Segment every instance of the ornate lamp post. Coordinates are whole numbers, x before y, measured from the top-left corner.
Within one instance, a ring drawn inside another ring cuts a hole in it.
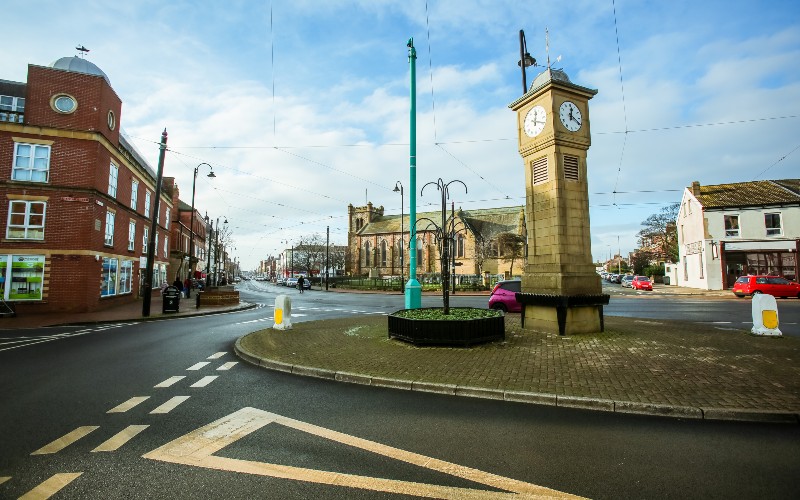
[[[207,163],[202,163],[194,168],[191,205],[190,228],[189,260],[189,280],[194,280],[193,260],[194,240],[194,220],[195,212],[194,207],[195,197],[196,181],[199,169],[201,166],[205,165],[210,168],[210,172],[207,177],[212,178],[216,177],[213,171],[213,167]],[[190,281],[190,285],[186,292],[187,298],[191,297],[190,293],[192,281]]]
[[[404,252],[405,248],[404,237],[404,215],[403,211],[404,207],[404,195],[403,186],[401,182],[397,181],[395,186],[393,190],[395,192],[399,192],[401,196],[401,235],[400,254],[401,276],[401,292],[404,292]]]
[[[526,67],[535,66],[537,61],[528,53],[526,43],[525,35],[523,30],[519,30],[520,46],[520,60],[517,65],[521,66],[523,94],[524,94],[528,91],[526,77]]]

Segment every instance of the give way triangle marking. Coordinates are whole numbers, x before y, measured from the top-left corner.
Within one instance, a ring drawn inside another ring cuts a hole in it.
[[[148,459],[199,467],[330,485],[431,498],[452,499],[537,498],[581,498],[563,492],[444,461],[356,437],[258,409],[246,407],[170,442],[144,455]],[[485,485],[502,491],[491,491],[438,485],[363,476],[215,456],[216,452],[270,423],[274,423],[387,457]]]

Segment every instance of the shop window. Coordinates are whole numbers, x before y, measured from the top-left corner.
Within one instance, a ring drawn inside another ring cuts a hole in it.
[[[101,297],[117,295],[118,262],[118,259],[114,258],[103,258],[101,278]]]
[[[48,182],[49,176],[50,145],[16,143],[15,147],[12,179],[17,181]]]
[[[131,293],[132,289],[133,261],[127,260],[122,262],[122,265],[120,266],[119,289],[119,293],[122,294]]]
[[[739,217],[738,215],[724,215],[725,237],[736,237],[740,236]]]
[[[44,230],[46,206],[46,202],[17,200],[10,201],[6,237],[9,239],[19,239],[44,240]]]
[[[0,255],[0,296],[3,300],[24,301],[42,300],[42,288],[44,273],[44,265],[45,259],[43,255]]]
[[[765,218],[766,236],[778,236],[782,235],[782,228],[781,213],[765,213]]]

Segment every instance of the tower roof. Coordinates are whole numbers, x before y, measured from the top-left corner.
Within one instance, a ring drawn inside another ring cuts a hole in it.
[[[72,57],[63,57],[53,62],[50,67],[58,69],[90,75],[102,76],[110,86],[110,81],[107,75],[95,64],[85,59],[74,56]]]

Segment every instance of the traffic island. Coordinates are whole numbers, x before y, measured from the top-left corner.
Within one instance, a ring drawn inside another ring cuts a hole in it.
[[[405,341],[417,345],[469,345],[505,339],[505,329],[504,316],[500,313],[495,311],[479,310],[472,308],[450,308],[450,317],[437,314],[442,308],[402,309],[388,316],[388,337]],[[484,317],[467,318],[473,311],[479,311]],[[427,319],[418,316],[439,316],[440,319]]]

